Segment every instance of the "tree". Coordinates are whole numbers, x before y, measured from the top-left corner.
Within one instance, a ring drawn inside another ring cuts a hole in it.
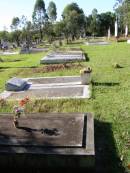
[[[49,4],[47,12],[48,12],[48,16],[51,22],[54,23],[52,22],[56,21],[57,16],[57,12],[56,5],[52,0]]]
[[[122,1],[117,0],[117,2],[115,6],[114,7],[115,11],[118,21],[121,32],[122,33],[123,33],[123,29],[124,30],[127,24],[128,28],[130,28],[130,0],[120,0]]]
[[[20,23],[20,19],[18,17],[14,17],[12,20],[11,29],[14,30],[18,30]]]
[[[71,38],[73,41],[75,37],[76,38],[82,35],[85,31],[85,16],[83,10],[80,8],[79,7],[76,3],[72,3],[68,5],[67,5],[64,10],[62,15],[65,28],[64,26],[64,33],[68,41],[68,37],[72,37]]]
[[[98,19],[97,21],[98,17],[97,19],[98,15],[98,13],[97,9],[93,9],[92,12],[92,18],[90,26],[92,31],[93,36],[97,34],[97,30],[98,22],[97,23]]]
[[[21,24],[22,30],[21,39],[25,42],[26,42],[28,48],[28,50],[31,44],[32,36],[32,24],[30,20],[29,22],[25,16],[22,16],[21,20]]]
[[[20,46],[20,37],[21,31],[19,30],[20,28],[20,19],[18,17],[14,17],[12,20],[12,22],[11,26],[10,26],[13,32],[12,37],[13,35],[13,39],[17,44],[17,46]]]
[[[46,13],[45,4],[43,0],[36,0],[36,2],[34,8],[33,14],[32,17],[33,23],[37,31],[38,30],[40,33],[40,38],[42,41],[43,35],[43,27],[45,23],[48,18],[47,14]]]
[[[101,36],[102,35],[106,36],[108,33],[108,29],[110,28],[111,29],[111,33],[114,33],[114,28],[115,18],[115,14],[111,12],[105,12],[107,13],[102,13],[98,15],[98,32]]]

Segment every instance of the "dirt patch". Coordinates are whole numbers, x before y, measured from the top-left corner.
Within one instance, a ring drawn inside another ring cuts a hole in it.
[[[80,68],[84,66],[80,64],[54,64],[52,65],[47,65],[43,67],[38,68],[34,68],[33,71],[33,73],[42,73],[51,72],[63,70],[67,69],[71,69]]]

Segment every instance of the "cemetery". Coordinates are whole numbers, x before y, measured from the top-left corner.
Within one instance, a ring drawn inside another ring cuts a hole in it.
[[[12,18],[11,28],[10,32],[4,30],[0,32],[0,167],[6,171],[7,167],[11,170],[21,171],[28,170],[28,172],[49,172],[49,169],[56,171],[61,168],[60,172],[71,172],[75,169],[86,172],[117,173],[126,173],[130,171],[130,82],[129,78],[130,72],[130,21],[129,17],[130,3],[126,0],[121,1],[115,0],[115,4],[112,11],[106,11],[101,13],[95,7],[89,16],[80,6],[80,0],[75,3],[65,4],[61,16],[61,20],[58,22],[57,15],[58,6],[57,1],[47,3],[43,0],[36,0],[33,10],[31,22],[24,16]]]

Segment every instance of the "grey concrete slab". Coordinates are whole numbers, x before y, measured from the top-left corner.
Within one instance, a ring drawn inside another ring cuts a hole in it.
[[[20,91],[24,89],[26,87],[27,83],[25,80],[15,77],[13,78],[12,78],[6,82],[5,87],[7,91]]]
[[[65,167],[63,166],[70,167],[94,167],[95,158],[94,135],[94,121],[93,117],[91,113],[58,113],[52,114],[38,113],[35,114],[27,114],[26,117],[21,117],[19,120],[19,128],[15,128],[12,123],[13,114],[0,114],[0,125],[1,123],[0,130],[0,159],[5,158],[5,153],[7,157],[5,162],[11,162],[12,158],[8,157],[13,155],[13,161],[15,160],[15,164],[18,164],[18,159],[14,159],[15,157],[19,156],[20,162],[21,165],[21,160],[25,165],[25,158],[29,158],[31,153],[35,157],[36,157],[34,166],[38,164],[40,160],[36,159],[39,154],[40,158],[47,160],[46,166],[51,166],[53,167],[58,166]],[[32,155],[31,154],[31,159],[27,159],[27,162],[32,162]],[[22,157],[24,154],[24,160]]]
[[[75,83],[79,84],[81,83],[80,80],[80,76],[57,76],[55,77],[43,77],[29,78],[25,78],[26,81],[33,84],[45,84],[43,85],[48,84],[59,84],[59,85],[63,83],[64,84],[66,84],[71,83],[71,84]]]
[[[15,55],[20,53],[18,52],[10,52],[6,51],[4,52],[0,52],[0,55]]]
[[[69,52],[54,52],[42,58],[40,62],[42,64],[50,64],[65,63],[72,62],[81,61],[85,61],[85,55],[80,51],[69,51],[71,52],[67,51]]]
[[[29,90],[18,92],[10,92],[10,93],[7,98],[7,99],[11,99],[16,100],[21,99],[27,96],[31,98],[32,99],[60,99],[79,98],[90,98],[90,94],[89,87],[88,85],[71,85],[73,86],[67,85],[69,86],[61,86],[45,87],[39,86],[34,87],[32,86]]]
[[[110,45],[110,42],[102,41],[94,41],[96,42],[92,41],[91,42],[87,42],[84,44],[89,45]]]
[[[80,76],[58,76],[54,77],[46,77],[28,78],[24,78],[23,81],[26,81],[27,85],[23,91],[19,91],[15,92],[11,91],[5,91],[0,94],[0,98],[9,99],[13,99],[17,100],[22,98],[26,96],[28,96],[33,99],[66,99],[73,98],[71,99],[86,98],[90,98],[91,96],[91,86],[89,85],[82,85],[81,82]]]

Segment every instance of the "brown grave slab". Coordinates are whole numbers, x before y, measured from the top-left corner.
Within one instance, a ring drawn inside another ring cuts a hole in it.
[[[35,114],[28,114],[24,117],[21,116],[19,120],[19,127],[17,130],[13,125],[13,114],[0,114],[0,165],[5,165],[10,164],[11,166],[17,165],[28,165],[31,167],[40,167],[45,166],[53,167],[57,166],[66,167],[93,167],[95,159],[94,140],[94,122],[93,117],[91,113],[84,113],[86,114],[78,113],[37,113]],[[33,158],[33,164],[31,163]]]
[[[0,145],[5,145],[32,146],[37,146],[64,147],[82,147],[83,134],[84,118],[83,116],[79,114],[80,115],[75,116],[75,117],[71,115],[70,116],[58,117],[60,116],[56,114],[52,116],[43,116],[42,118],[42,115],[21,117],[19,120],[19,128],[15,128],[13,125],[13,117],[3,116],[0,117],[0,125],[1,123],[0,130]],[[45,132],[49,132],[49,134],[47,133]],[[10,140],[7,139],[9,138]]]

